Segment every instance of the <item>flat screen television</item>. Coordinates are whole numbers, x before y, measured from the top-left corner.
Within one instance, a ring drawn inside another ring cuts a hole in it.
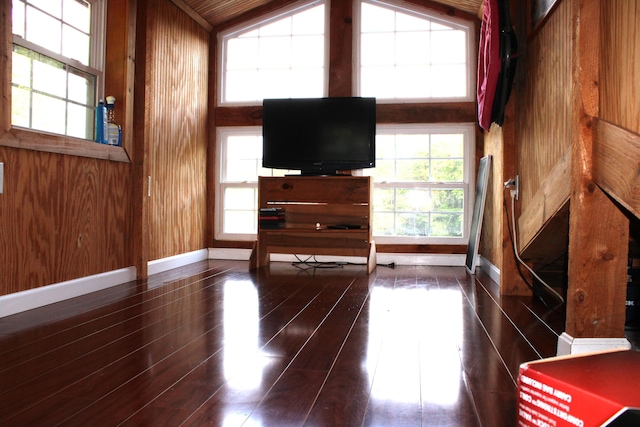
[[[263,167],[279,169],[298,170],[304,175],[332,175],[356,169],[375,167],[376,98],[354,97],[330,97],[324,98],[281,99],[264,99],[263,104]]]

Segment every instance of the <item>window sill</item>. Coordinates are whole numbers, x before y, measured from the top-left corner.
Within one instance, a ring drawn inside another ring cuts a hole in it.
[[[127,163],[131,162],[127,153],[123,147],[118,147],[101,144],[81,139],[50,134],[16,128],[12,128],[0,137],[0,146],[4,146],[23,149],[83,157],[100,159]]]

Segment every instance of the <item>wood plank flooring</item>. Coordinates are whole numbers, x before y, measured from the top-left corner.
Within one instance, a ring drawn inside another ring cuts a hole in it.
[[[248,272],[248,262],[208,260],[151,277],[148,281],[122,285],[50,306],[0,319],[0,425],[13,426],[203,426],[512,426],[515,422],[517,369],[522,362],[554,355],[558,335],[563,329],[564,313],[547,309],[537,298],[500,297],[497,285],[487,278],[467,276],[463,268],[414,266],[380,267],[368,277],[363,266],[305,269],[272,262],[270,271]]]

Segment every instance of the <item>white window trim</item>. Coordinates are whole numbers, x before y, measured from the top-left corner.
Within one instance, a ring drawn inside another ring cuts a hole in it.
[[[376,188],[392,187],[415,188],[464,188],[464,205],[463,212],[464,224],[462,237],[429,237],[391,236],[372,236],[377,244],[449,244],[453,245],[462,244],[468,244],[470,226],[474,200],[473,191],[475,187],[475,123],[457,123],[453,124],[377,124],[377,134],[390,133],[400,133],[408,131],[423,130],[431,134],[442,132],[450,133],[454,131],[464,134],[463,183],[423,183],[417,184],[400,182],[388,183],[374,183],[374,193]]]
[[[226,75],[225,71],[226,55],[226,41],[237,36],[238,34],[246,32],[293,14],[324,4],[325,20],[324,35],[325,39],[323,89],[323,96],[327,96],[328,92],[329,64],[329,30],[330,26],[329,17],[330,9],[329,4],[329,0],[305,0],[295,4],[262,16],[226,30],[217,34],[217,63],[218,70],[216,106],[246,106],[261,105],[262,101],[224,101],[224,87]]]
[[[468,47],[467,52],[467,95],[463,97],[447,98],[438,97],[418,98],[377,98],[377,104],[402,103],[428,103],[451,102],[467,102],[476,101],[476,92],[475,94],[477,67],[476,50],[475,27],[474,23],[434,12],[419,6],[407,3],[400,0],[354,0],[354,19],[353,58],[354,62],[353,83],[354,92],[356,96],[360,96],[360,71],[361,9],[361,3],[367,3],[384,7],[391,7],[395,9],[402,9],[402,12],[459,29],[466,33]]]

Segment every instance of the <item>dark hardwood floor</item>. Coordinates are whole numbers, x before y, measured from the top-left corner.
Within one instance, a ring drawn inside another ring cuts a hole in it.
[[[513,426],[515,421],[517,371],[521,362],[554,355],[558,335],[563,329],[564,313],[550,310],[536,298],[500,297],[497,285],[484,276],[471,277],[460,267],[379,267],[368,277],[363,266],[301,270],[288,264],[272,263],[270,272],[249,273],[247,262],[209,260],[151,277],[148,281],[126,284],[57,304],[0,319],[0,426],[89,426],[333,426]]]

